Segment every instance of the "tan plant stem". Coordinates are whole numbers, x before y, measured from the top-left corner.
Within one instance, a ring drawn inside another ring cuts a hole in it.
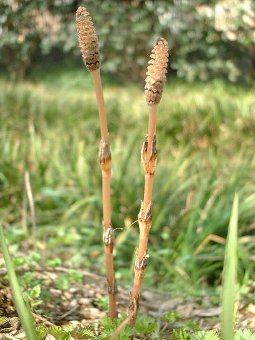
[[[129,315],[125,320],[123,320],[121,324],[116,328],[114,332],[109,339],[109,340],[113,340],[117,339],[118,336],[122,331],[128,324],[130,320],[130,319]]]
[[[97,101],[99,114],[99,120],[100,124],[101,138],[103,141],[107,143],[109,138],[108,128],[107,123],[107,119],[105,109],[103,93],[100,72],[100,68],[97,69],[91,72],[92,78],[94,85],[95,88]]]
[[[132,313],[129,314],[121,323],[115,330],[111,336],[109,340],[115,340],[117,337],[122,331],[130,321],[133,317],[134,315],[137,311],[137,307],[136,304],[132,312]]]
[[[136,258],[134,268],[134,278],[133,287],[130,298],[129,309],[129,324],[132,325],[135,323],[139,306],[139,301],[142,285],[144,273],[147,264],[148,256],[147,250],[148,246],[149,233],[151,226],[152,215],[151,214],[151,208],[153,185],[154,175],[157,161],[156,140],[156,122],[157,104],[149,105],[149,112],[148,133],[142,147],[142,159],[144,167],[145,177],[144,194],[144,198],[141,204],[141,208],[138,217],[140,235],[139,240],[139,244],[136,253]]]
[[[102,186],[103,208],[103,238],[105,257],[107,283],[108,287],[109,307],[109,317],[113,320],[116,316],[116,304],[117,286],[114,273],[113,252],[114,239],[113,238],[113,229],[111,223],[111,215],[110,192],[111,166],[111,155],[109,141],[107,121],[104,104],[104,100],[102,87],[100,73],[100,69],[91,71],[91,73],[95,88],[98,106],[101,138],[99,149],[99,157],[102,175]]]

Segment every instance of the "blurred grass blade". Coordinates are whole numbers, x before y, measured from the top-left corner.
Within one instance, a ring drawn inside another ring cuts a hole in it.
[[[222,303],[222,340],[230,340],[234,339],[235,310],[236,286],[237,264],[237,241],[238,219],[238,196],[239,195],[235,194],[231,215],[226,246],[224,263],[223,274],[223,280]]]
[[[22,325],[26,334],[26,340],[37,340],[36,332],[32,315],[30,309],[26,306],[22,296],[21,290],[14,270],[14,267],[11,260],[3,233],[2,226],[0,226],[0,242],[2,249],[6,267],[9,281],[11,286],[12,294],[18,314]]]

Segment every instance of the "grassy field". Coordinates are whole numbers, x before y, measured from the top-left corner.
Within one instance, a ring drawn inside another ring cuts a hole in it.
[[[150,258],[144,285],[177,294],[201,294],[202,288],[217,287],[221,280],[225,239],[234,193],[238,191],[240,200],[239,237],[239,279],[241,284],[246,284],[254,278],[255,241],[255,183],[254,179],[255,163],[255,109],[254,88],[243,88],[219,82],[186,84],[171,79],[165,90],[159,109],[158,120],[158,147],[159,157],[155,180],[152,227],[150,241]],[[101,241],[101,176],[98,161],[99,127],[95,97],[89,77],[84,70],[44,75],[22,83],[12,84],[1,78],[0,83],[0,215],[13,251],[26,246],[28,238],[24,230],[24,170],[29,170],[35,200],[38,250],[48,259],[60,258],[65,264],[78,268],[88,269],[101,273],[105,270]],[[138,238],[138,225],[135,223],[143,194],[143,172],[140,163],[140,150],[147,127],[147,110],[141,86],[109,86],[109,79],[105,88],[105,97],[108,116],[112,154],[112,190],[113,224],[116,229],[116,258],[117,278],[124,284],[130,285],[133,271],[133,257]],[[28,223],[29,231],[32,223]]]

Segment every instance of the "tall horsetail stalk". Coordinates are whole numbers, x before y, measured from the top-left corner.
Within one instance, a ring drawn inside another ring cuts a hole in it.
[[[116,316],[116,303],[117,287],[114,270],[113,257],[113,228],[111,224],[110,184],[111,172],[111,154],[110,150],[109,137],[106,114],[105,110],[103,93],[100,74],[100,60],[98,39],[97,37],[96,30],[90,15],[85,7],[78,7],[76,14],[76,21],[78,38],[83,60],[85,65],[91,74],[95,89],[97,100],[99,115],[101,138],[99,149],[99,158],[101,167],[102,177],[103,214],[103,239],[106,265],[109,302],[109,317],[113,320]]]
[[[159,102],[161,98],[166,77],[168,61],[168,45],[166,40],[162,38],[159,38],[154,47],[150,56],[150,60],[148,64],[145,82],[145,98],[149,108],[148,132],[142,147],[141,153],[141,157],[144,169],[145,177],[144,196],[138,217],[140,235],[138,247],[136,251],[136,257],[134,267],[134,276],[133,289],[130,296],[129,311],[129,324],[132,325],[135,323],[138,310],[144,272],[147,264],[148,256],[148,242],[150,227],[151,229],[152,215],[151,209],[152,203],[152,196],[154,175],[156,167],[157,158],[156,139],[156,116]]]

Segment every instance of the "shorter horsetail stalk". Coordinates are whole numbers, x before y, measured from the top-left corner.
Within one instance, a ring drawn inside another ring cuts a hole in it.
[[[150,56],[151,58],[148,64],[145,82],[145,96],[146,100],[149,105],[154,105],[159,103],[162,95],[164,84],[166,80],[167,67],[168,63],[168,46],[167,41],[163,38],[159,38],[157,42],[154,47]]]
[[[148,251],[148,242],[152,219],[152,199],[153,183],[157,160],[156,137],[156,119],[157,107],[162,95],[164,84],[166,80],[166,76],[168,61],[168,45],[165,39],[159,38],[150,55],[151,58],[148,64],[145,83],[145,98],[149,107],[149,111],[148,132],[142,147],[141,153],[141,157],[144,169],[145,177],[144,196],[138,217],[140,237],[139,238],[139,244],[136,253],[136,257],[134,267],[134,279],[133,288],[130,296],[129,311],[129,324],[132,325],[135,323],[138,310],[144,272],[147,265],[149,256]]]
[[[76,14],[77,34],[84,64],[90,72],[94,83],[97,100],[99,114],[99,118],[101,137],[99,148],[99,159],[101,168],[102,178],[103,215],[103,240],[105,256],[109,302],[109,317],[113,320],[116,316],[116,302],[117,286],[114,273],[113,254],[114,239],[113,236],[113,228],[111,222],[110,186],[111,170],[111,157],[108,128],[103,95],[100,72],[100,64],[99,45],[95,27],[88,11],[83,7],[78,7]]]

